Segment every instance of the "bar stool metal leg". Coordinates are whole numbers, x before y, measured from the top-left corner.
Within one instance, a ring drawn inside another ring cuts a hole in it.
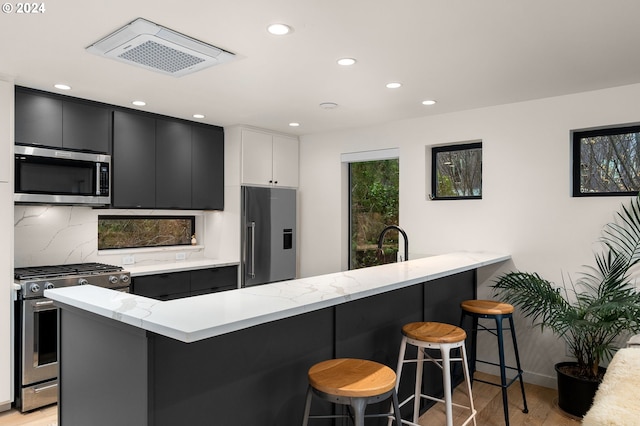
[[[504,352],[504,343],[502,321],[502,315],[496,315],[495,317],[497,338],[498,339],[499,361],[501,383],[501,387],[503,404],[503,408],[505,420],[506,425],[509,426],[508,401],[507,398],[507,385],[506,368]]]
[[[418,348],[417,355],[416,374],[415,378],[414,397],[413,418],[413,422],[417,423],[419,418],[420,412],[421,398],[417,397],[422,394],[422,384],[424,361],[425,357],[423,348]]]
[[[523,400],[524,409],[523,410],[524,413],[528,413],[528,409],[525,392],[524,384],[522,376],[523,375],[523,371],[521,367],[519,353],[517,343],[513,318],[512,316],[509,316],[509,321],[512,338],[515,355],[517,369],[519,374],[519,378],[520,384]]]
[[[366,406],[366,400],[362,398],[352,398],[351,402],[351,406],[353,409],[355,414],[355,418],[354,422],[355,426],[364,426],[364,414]]]
[[[470,404],[470,409],[472,413],[476,413],[472,396],[472,380],[469,371],[467,353],[464,344],[461,348],[461,356],[464,376],[467,387],[467,391],[469,396]],[[476,426],[476,418],[474,414],[473,418],[473,422],[474,426]]]
[[[468,300],[461,303],[462,311],[460,326],[462,327],[467,316],[471,316],[473,323],[471,334],[473,347],[470,365],[472,381],[480,381],[492,385],[501,387],[505,424],[509,426],[508,401],[507,389],[516,380],[520,380],[520,386],[523,398],[524,412],[528,414],[523,377],[523,371],[521,367],[512,313],[514,312],[513,306],[505,303],[488,300]],[[477,333],[479,329],[490,332],[496,336],[498,345],[499,364],[477,359]],[[474,378],[477,362],[498,366],[500,371],[500,384],[493,382]],[[512,338],[516,367],[506,366],[504,343],[504,319],[509,319],[509,328]],[[480,318],[495,321],[495,328],[489,328],[479,323]],[[512,379],[507,379],[507,370],[517,370],[517,375]]]
[[[445,404],[445,410],[446,414],[447,426],[453,426],[452,399],[451,373],[450,368],[450,354],[451,346],[442,344],[441,348],[441,352],[443,372],[443,389]]]
[[[305,406],[303,420],[302,426],[308,426],[308,423],[310,411],[312,396],[312,390],[311,386],[308,386],[308,390],[307,390]]]

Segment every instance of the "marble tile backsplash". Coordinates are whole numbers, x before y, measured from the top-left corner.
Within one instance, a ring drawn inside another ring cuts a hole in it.
[[[97,262],[121,265],[125,251],[116,251],[98,252],[97,225],[99,214],[114,214],[113,210],[103,210],[86,207],[64,206],[14,206],[14,267],[67,264],[72,263]],[[126,254],[135,254],[136,264],[175,261],[176,249],[159,248],[155,250],[127,250]],[[183,251],[188,260],[203,258],[203,250],[200,246]],[[152,215],[154,211],[136,212],[134,213]],[[133,214],[127,210],[126,214]]]

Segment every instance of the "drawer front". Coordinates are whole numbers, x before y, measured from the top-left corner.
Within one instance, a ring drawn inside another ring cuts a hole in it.
[[[191,271],[191,291],[193,295],[225,290],[233,289],[237,288],[237,266],[228,266],[224,267],[214,268]]]
[[[182,294],[188,295],[190,291],[190,272],[177,272],[175,273],[162,274],[136,277],[133,278],[133,293],[139,295],[164,300],[169,300],[172,296]]]

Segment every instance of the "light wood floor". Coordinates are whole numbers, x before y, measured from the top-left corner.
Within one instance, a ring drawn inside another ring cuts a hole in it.
[[[510,424],[516,426],[524,425],[531,426],[580,426],[580,421],[563,413],[558,409],[555,401],[557,396],[556,390],[528,384],[525,385],[529,414],[522,413],[522,401],[519,384],[515,382],[508,390]],[[504,422],[501,393],[499,387],[492,386],[476,381],[473,386],[474,403],[478,412],[477,419],[477,426],[503,426]],[[57,407],[53,405],[24,415],[14,410],[0,413],[0,426],[57,426]],[[444,404],[437,404],[420,417],[420,424],[424,426],[439,425],[445,425]],[[454,402],[466,404],[466,393],[460,385],[454,392]],[[465,417],[464,409],[454,408],[454,425],[460,425]],[[496,378],[476,372],[478,378],[489,380]]]
[[[529,413],[525,414],[522,411],[523,407],[521,390],[518,382],[514,382],[508,389],[509,417],[511,425],[518,426],[524,425],[531,426],[579,426],[582,421],[561,411],[557,406],[557,390],[524,383]],[[500,387],[493,386],[476,381],[473,385],[474,404],[478,413],[476,418],[478,426],[505,426],[501,391]],[[421,416],[419,424],[424,426],[439,425],[445,425],[445,413],[443,404],[436,404]],[[460,404],[468,405],[467,393],[462,384],[454,390],[453,401]],[[454,407],[454,425],[461,425],[468,414],[468,410]],[[475,377],[486,380],[499,381],[496,377],[477,372]]]

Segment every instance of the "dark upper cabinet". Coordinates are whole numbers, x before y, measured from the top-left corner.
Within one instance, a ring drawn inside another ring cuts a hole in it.
[[[208,210],[224,210],[224,133],[222,129],[193,125],[192,130],[192,158],[191,177],[192,185],[191,192],[193,208]]]
[[[62,139],[63,147],[72,149],[89,150],[97,152],[110,153],[110,141],[111,137],[110,132],[110,111],[108,108],[94,105],[66,101],[63,101]]]
[[[112,208],[138,208],[222,210],[224,206],[224,132],[222,128],[145,113],[141,113],[101,103],[16,86],[15,97],[15,142],[108,153],[112,155]]]
[[[172,209],[222,210],[224,206],[224,132],[220,128],[146,115],[114,111],[113,148],[113,195],[112,206],[116,208],[147,208]]]
[[[153,117],[121,111],[114,111],[113,120],[112,195],[112,206],[118,208],[155,208],[156,202],[156,121]]]
[[[162,119],[156,119],[156,207],[168,209],[192,209],[191,196],[191,176],[192,156],[191,125],[181,122]]]
[[[15,143],[32,144],[108,153],[110,152],[110,109],[105,106],[79,100],[78,101],[44,93],[27,90],[16,89],[15,96]]]
[[[41,94],[16,90],[15,95],[15,142],[25,144],[35,144],[56,147],[62,147],[62,118],[63,112],[61,99]]]

